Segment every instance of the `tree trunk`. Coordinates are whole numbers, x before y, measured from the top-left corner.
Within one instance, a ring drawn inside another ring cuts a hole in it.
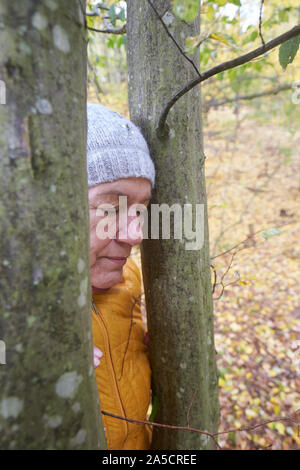
[[[149,239],[143,242],[141,249],[148,321],[151,361],[153,376],[152,395],[158,397],[158,410],[154,421],[172,425],[185,426],[189,423],[191,427],[211,432],[217,432],[219,416],[218,389],[218,380],[214,345],[212,289],[210,275],[209,244],[201,119],[201,103],[200,88],[196,87],[180,99],[172,109],[168,118],[170,130],[169,139],[158,140],[155,130],[160,113],[172,94],[194,77],[196,72],[191,65],[181,54],[166,32],[147,0],[128,0],[127,45],[128,54],[130,114],[133,121],[140,126],[149,145],[156,169],[156,186],[151,203],[162,204],[192,204],[195,218],[194,204],[204,204],[204,244],[198,251],[186,249],[186,240]],[[154,427],[152,449],[212,449],[216,446],[210,437],[189,431],[179,431]],[[183,22],[173,15],[169,0],[157,0],[154,4],[178,42],[184,48],[185,37],[199,34],[199,18],[193,23]],[[199,56],[194,60],[199,67]]]
[[[0,367],[0,448],[5,449],[105,449],[105,438],[101,423],[98,395],[93,365],[88,250],[88,205],[86,165],[86,40],[83,11],[77,1],[58,2],[54,0],[13,2],[6,0],[0,4],[1,25],[0,77],[6,88],[6,104],[0,104],[0,225],[1,229],[0,268],[1,313],[0,318],[0,338],[5,346]]]

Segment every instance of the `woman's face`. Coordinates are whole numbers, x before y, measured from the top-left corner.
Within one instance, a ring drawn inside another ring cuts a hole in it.
[[[103,289],[107,289],[121,281],[123,266],[130,253],[133,246],[141,243],[142,239],[142,232],[136,216],[128,214],[130,206],[138,203],[147,206],[151,197],[151,184],[149,179],[137,177],[119,179],[115,181],[106,183],[101,183],[95,186],[89,188],[89,206],[90,228],[90,255],[91,283],[94,288]],[[105,205],[113,206],[116,211],[116,225],[115,238],[109,237],[106,238],[99,236],[99,222],[105,218],[107,219],[107,214],[104,213]],[[127,196],[127,213],[121,220],[119,224],[119,215],[118,211],[120,202],[119,196]],[[97,210],[100,205],[103,210],[101,215],[97,214]],[[136,226],[135,234],[132,233],[129,226]],[[115,260],[112,258],[124,258],[124,261],[120,260]]]

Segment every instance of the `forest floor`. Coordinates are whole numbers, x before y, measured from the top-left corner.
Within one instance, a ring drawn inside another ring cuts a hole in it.
[[[248,117],[249,113],[246,108],[237,125],[236,117],[229,109],[221,111],[211,111],[204,128],[205,134],[206,173],[212,270],[212,282],[214,287],[215,343],[217,354],[217,363],[220,374],[219,382],[221,417],[219,431],[234,430],[220,436],[220,445],[225,448],[244,449],[297,449],[300,444],[300,383],[299,376],[300,354],[300,242],[300,132],[294,134],[285,128],[273,123],[260,123]],[[266,425],[256,427],[267,420],[277,420]],[[236,431],[241,428],[249,428],[243,431]]]
[[[284,127],[268,123],[263,124],[248,118],[246,112],[238,120],[229,109],[210,112],[204,127],[204,132],[212,272],[212,282],[214,290],[215,345],[217,353],[217,364],[220,374],[219,381],[220,419],[219,432],[230,431],[219,436],[219,445],[225,449],[298,449],[300,445],[300,399],[299,395],[300,337],[300,163],[299,155],[300,132],[293,135]],[[140,266],[139,252],[135,251],[136,260]]]

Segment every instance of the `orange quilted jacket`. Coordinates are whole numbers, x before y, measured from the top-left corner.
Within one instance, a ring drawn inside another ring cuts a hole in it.
[[[148,349],[145,343],[145,331],[140,310],[141,276],[136,263],[129,257],[123,268],[123,276],[121,281],[106,292],[93,292],[93,300],[98,312],[92,311],[93,344],[101,350],[103,354],[99,366],[95,369],[101,409],[112,414],[133,419],[145,420],[150,400],[150,387],[151,373],[148,355]],[[148,425],[139,425],[111,417],[102,415],[107,441],[107,447],[111,450],[146,450],[150,448],[151,430]]]

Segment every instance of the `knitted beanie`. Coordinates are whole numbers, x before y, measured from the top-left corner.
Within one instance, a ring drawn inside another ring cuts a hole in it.
[[[155,168],[150,156],[147,144],[139,128],[123,116],[98,103],[87,103],[87,118],[88,122],[87,143],[87,161],[88,187],[93,186],[99,183],[110,182],[120,178],[137,177],[143,177],[149,179],[153,189],[155,182]]]

